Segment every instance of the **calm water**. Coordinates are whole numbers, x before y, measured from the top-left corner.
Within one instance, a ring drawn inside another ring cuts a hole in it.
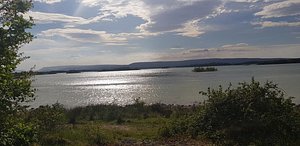
[[[72,74],[66,74],[44,75],[35,76],[35,81],[33,85],[38,89],[36,100],[31,104],[36,107],[36,106],[58,102],[70,107],[92,104],[101,104],[114,103],[123,105],[132,103],[135,98],[140,98],[148,103],[152,103],[159,102],[175,104],[191,104],[195,102],[203,101],[205,98],[198,94],[201,90],[206,91],[208,87],[216,88],[220,85],[227,86],[230,82],[234,85],[242,81],[251,81],[251,77],[255,77],[256,80],[263,81],[271,80],[280,85],[278,86],[286,91],[287,95],[297,97],[293,100],[300,104],[300,64],[289,64],[285,65],[271,65],[259,66],[255,65],[245,66],[219,66],[217,72],[211,72],[193,73],[191,68],[157,69],[126,71],[104,72],[95,72]]]

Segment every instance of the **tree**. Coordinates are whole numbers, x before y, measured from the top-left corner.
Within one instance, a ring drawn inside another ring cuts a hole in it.
[[[31,84],[30,73],[26,72],[20,73],[15,73],[17,66],[25,59],[28,57],[23,57],[23,53],[19,53],[19,48],[23,45],[30,42],[34,36],[30,33],[26,31],[34,25],[32,18],[25,18],[24,14],[29,11],[32,6],[32,2],[29,0],[0,0],[0,145],[29,145],[34,134],[31,126],[24,123],[19,117],[20,110],[23,108],[21,104],[22,103],[33,99],[34,93],[34,89],[31,88]]]

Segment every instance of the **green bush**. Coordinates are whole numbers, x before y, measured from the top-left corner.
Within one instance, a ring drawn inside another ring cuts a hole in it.
[[[6,124],[14,125],[12,127],[5,129],[7,131],[5,131],[0,135],[2,135],[0,138],[0,145],[3,146],[10,146],[14,145],[23,146],[28,146],[35,142],[37,142],[37,136],[36,127],[33,125],[29,123],[25,123],[22,119],[17,119],[13,118],[12,120],[7,120],[10,122]]]
[[[27,120],[35,124],[38,128],[41,134],[46,132],[55,130],[57,127],[66,123],[65,110],[61,104],[56,103],[51,106],[47,105],[45,106],[41,106],[38,108],[30,110],[29,113]]]
[[[198,105],[203,109],[186,119],[177,119],[168,126],[165,127],[161,134],[163,136],[172,136],[178,134],[187,134],[193,137],[204,136],[216,144],[223,145],[297,145],[297,139],[299,139],[300,127],[300,109],[292,102],[291,98],[286,98],[283,91],[275,84],[271,82],[267,82],[262,85],[253,79],[251,83],[239,83],[238,87],[232,89],[231,85],[225,90],[220,86],[218,90],[210,89],[206,92],[199,92],[209,98],[202,105]],[[188,122],[184,122],[188,119]]]
[[[191,121],[190,117],[181,117],[181,118],[170,121],[167,125],[159,129],[159,135],[163,137],[168,138],[179,135],[184,135],[188,136],[189,135],[188,131],[189,131]]]
[[[251,83],[240,83],[238,87],[234,89],[229,88],[224,91],[221,86],[218,90],[210,89],[206,92],[201,92],[202,94],[207,96],[208,100],[204,104],[205,108],[201,115],[195,120],[194,126],[196,130],[196,134],[203,134],[216,143],[220,144],[237,145],[247,145],[251,144],[260,145],[291,145],[299,138],[300,126],[300,117],[295,104],[292,102],[291,98],[285,98],[284,93],[277,85],[271,82],[267,82],[263,85],[253,79]]]

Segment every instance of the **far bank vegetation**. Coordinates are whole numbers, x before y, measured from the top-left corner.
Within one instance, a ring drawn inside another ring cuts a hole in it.
[[[214,67],[196,67],[191,71],[196,72],[211,72],[219,70],[218,69]]]

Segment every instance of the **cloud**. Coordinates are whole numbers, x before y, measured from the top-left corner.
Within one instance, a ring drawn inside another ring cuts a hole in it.
[[[220,47],[216,48],[204,48],[194,49],[190,49],[182,53],[184,54],[195,53],[212,52],[232,52],[249,51],[254,49],[251,47],[249,47],[249,45],[245,43],[238,43],[236,44],[230,44],[224,45]]]
[[[245,47],[249,45],[246,43],[239,43],[237,44],[233,44],[223,45],[222,48],[234,48]]]
[[[102,19],[110,19],[112,20],[121,18],[126,17],[130,15],[138,17],[146,22],[136,27],[137,31],[145,33],[151,33],[162,34],[172,32],[179,35],[186,37],[197,37],[209,31],[214,30],[211,28],[207,29],[208,27],[202,23],[205,19],[211,18],[225,13],[238,12],[238,10],[234,10],[228,9],[224,4],[233,2],[240,3],[254,3],[262,1],[270,1],[268,0],[166,0],[162,1],[158,0],[103,0],[83,0],[79,2],[86,6],[99,8],[99,17]]]
[[[176,30],[174,31],[179,33],[177,34],[179,35],[189,37],[197,37],[205,33],[204,31],[201,31],[201,29],[199,25],[198,24],[198,20],[193,20],[191,21],[186,22],[188,23],[183,24],[183,27]]]
[[[217,8],[220,3],[219,1],[203,0],[205,1],[201,1],[193,2],[189,4],[184,4],[184,3],[176,7],[172,8],[172,7],[166,10],[162,11],[155,15],[151,16],[150,17],[152,23],[148,25],[145,29],[151,32],[159,32],[176,30],[182,28],[184,29],[185,25],[186,27],[190,21],[202,19],[209,15],[213,12],[215,8]]]
[[[138,39],[145,38],[145,37],[158,35],[158,33],[139,32],[137,33],[119,33],[113,34],[115,33],[109,33],[105,31],[98,31],[90,29],[69,28],[59,28],[57,29],[50,29],[43,31],[42,32],[38,34],[38,36],[43,37],[47,37],[60,36],[68,39],[71,40],[84,43],[102,43],[105,45],[110,45],[114,46],[121,45],[128,45],[127,43],[129,39]]]
[[[34,21],[38,24],[57,23],[65,23],[65,27],[74,27],[77,25],[81,25],[95,23],[101,21],[105,21],[109,20],[104,17],[106,16],[98,16],[87,19],[80,17],[71,16],[57,13],[49,13],[33,11],[29,11],[29,12],[25,14],[25,17],[29,17],[29,16],[33,17]]]
[[[299,57],[300,51],[299,46],[300,48],[300,44],[293,44],[271,45],[262,45],[254,46],[243,43],[238,43],[240,44],[234,44],[224,45],[220,47],[214,48],[202,48],[186,49],[182,51],[178,52],[178,51],[171,53],[162,53],[158,55],[157,60],[179,60],[190,59],[211,58],[278,58],[283,57],[283,56],[287,58],[290,57]]]
[[[127,40],[125,37],[119,36],[115,34],[111,34],[106,32],[107,31],[97,31],[89,29],[85,29],[69,28],[66,28],[62,29],[51,29],[43,31],[38,35],[45,37],[59,36],[72,40],[80,42],[89,43],[105,43],[110,44],[110,43],[114,44],[119,43],[123,44],[127,42]]]
[[[170,50],[184,50],[186,48],[180,47],[174,47],[170,48]]]
[[[109,17],[114,16],[112,17],[119,18],[126,17],[127,15],[131,15],[139,17],[145,20],[149,20],[148,17],[149,16],[151,12],[149,8],[147,7],[143,1],[137,0],[100,0],[102,1],[96,0],[83,0],[79,2],[85,6],[94,7],[100,7],[99,10],[99,15],[102,16]]]
[[[284,19],[284,17],[288,17],[295,18],[298,16],[300,16],[300,0],[286,0],[284,1],[283,1],[272,3],[263,7],[264,8],[260,11],[255,13],[254,15],[262,18],[263,19],[257,22],[251,22],[252,25],[257,25],[262,27],[260,28],[277,27],[298,27],[300,26],[300,22],[297,22],[297,18],[296,21],[288,21],[291,19],[287,19],[284,21],[274,21],[274,19],[279,18]]]
[[[61,2],[64,0],[34,0],[34,1],[43,3],[52,4]]]
[[[142,19],[146,22],[136,27],[139,32],[156,33],[162,34],[168,32],[176,32],[180,35],[190,37],[195,37],[200,35],[204,33],[202,29],[200,29],[194,21],[202,19],[214,12],[217,7],[222,3],[218,0],[213,1],[209,0],[166,0],[162,1],[154,0],[143,0],[145,1],[137,0],[104,0],[100,1],[94,0],[82,0],[81,3],[86,6],[95,7],[99,7],[99,17],[112,19],[117,19],[125,17],[129,15],[135,16]]]
[[[80,1],[83,5],[91,7],[97,6],[101,3],[100,2],[99,0],[82,0]]]
[[[54,13],[49,13],[39,12],[29,11],[26,15],[27,17],[30,16],[34,18],[35,23],[42,24],[51,23],[60,22],[64,23],[79,24],[85,23],[88,20],[81,17],[78,17],[70,16],[62,14]]]
[[[175,50],[177,51],[172,53],[166,54],[160,54],[158,60],[175,60],[194,59],[215,57],[222,57],[220,58],[227,56],[228,58],[235,57],[240,57],[236,54],[245,54],[251,52],[257,51],[257,48],[256,48],[245,43],[239,43],[235,44],[229,44],[214,48],[195,48],[185,49],[181,51]]]
[[[298,0],[286,0],[284,1],[275,3],[265,6],[262,11],[255,13],[256,16],[260,16],[263,18],[274,18],[278,17],[293,16],[300,15],[300,1]]]
[[[245,2],[249,3],[253,3],[258,1],[260,0],[224,0],[222,1],[229,2],[240,2],[245,3]]]
[[[287,22],[283,21],[277,22],[268,21],[264,21],[262,22],[252,22],[252,25],[258,25],[262,27],[260,28],[275,27],[300,27],[300,22]]]

